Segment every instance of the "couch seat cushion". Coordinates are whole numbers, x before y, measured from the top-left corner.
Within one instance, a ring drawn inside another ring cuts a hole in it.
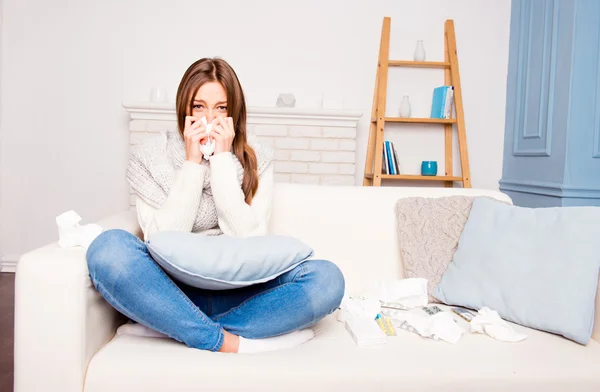
[[[526,341],[518,343],[503,343],[482,335],[465,333],[457,345],[426,339],[406,331],[398,331],[398,336],[389,337],[386,345],[361,348],[356,346],[342,323],[338,322],[336,312],[315,326],[316,338],[303,345],[289,350],[249,355],[212,353],[189,348],[173,340],[118,335],[97,353],[89,365],[85,387],[86,392],[133,392],[239,390],[282,391],[333,391],[402,390],[438,391],[443,390],[479,391],[484,390],[539,391],[600,391],[600,345],[593,340],[585,347],[559,336],[514,325],[515,330],[528,334]],[[454,316],[466,328],[466,322]]]

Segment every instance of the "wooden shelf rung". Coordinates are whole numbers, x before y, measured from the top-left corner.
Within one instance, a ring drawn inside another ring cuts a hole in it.
[[[463,181],[462,177],[450,176],[433,176],[411,175],[401,175],[403,174],[398,175],[382,174],[381,177],[383,179],[397,180],[420,181]],[[373,178],[373,174],[365,174],[365,178]]]
[[[450,68],[450,62],[442,62],[420,61],[416,61],[394,60],[388,60],[388,66],[404,67],[425,68]]]
[[[384,120],[386,122],[410,123],[420,123],[443,124],[453,124],[458,121],[454,118],[449,119],[431,118],[414,118],[392,117],[385,117]],[[373,117],[371,119],[372,122],[377,122],[377,118]]]

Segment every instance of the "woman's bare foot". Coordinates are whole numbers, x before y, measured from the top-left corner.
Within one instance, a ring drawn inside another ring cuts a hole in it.
[[[239,349],[239,336],[230,333],[226,331],[224,331],[224,340],[219,352],[232,353],[237,353]]]

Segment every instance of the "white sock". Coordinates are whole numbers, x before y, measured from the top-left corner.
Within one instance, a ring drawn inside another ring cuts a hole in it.
[[[128,322],[128,323],[122,325],[116,330],[117,335],[131,335],[147,337],[168,338],[168,336],[154,330],[141,324]]]
[[[296,331],[286,334],[270,338],[256,339],[247,339],[240,336],[239,339],[239,346],[238,353],[255,353],[271,351],[295,347],[313,338],[315,333],[310,329],[303,329],[305,330]]]
[[[259,339],[247,339],[240,336],[238,353],[255,353],[271,351],[295,347],[313,338],[315,333],[310,329],[305,329],[274,337]],[[146,337],[161,338],[169,338],[168,336],[154,330],[141,324],[129,322],[120,326],[116,331],[117,335],[130,335]]]

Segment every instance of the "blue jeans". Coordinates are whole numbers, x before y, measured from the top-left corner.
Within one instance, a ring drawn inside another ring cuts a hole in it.
[[[223,343],[224,331],[247,338],[264,338],[280,335],[311,326],[338,308],[344,293],[345,283],[342,273],[335,264],[324,260],[310,260],[268,282],[239,289],[219,291],[202,290],[171,279],[151,257],[144,242],[130,233],[122,230],[108,230],[99,235],[88,248],[86,256],[92,282],[107,302],[124,315],[137,322],[164,334],[191,347],[218,352]]]

